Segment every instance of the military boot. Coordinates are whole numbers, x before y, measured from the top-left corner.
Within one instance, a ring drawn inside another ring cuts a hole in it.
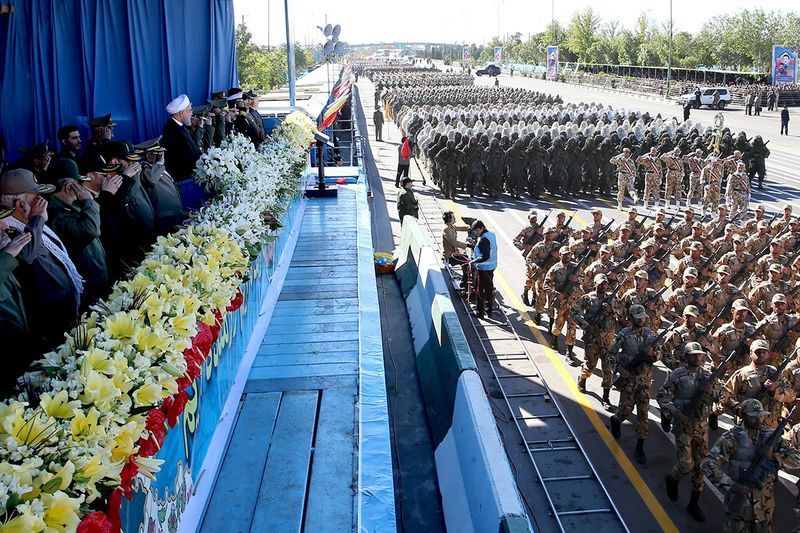
[[[619,439],[621,434],[621,425],[620,421],[615,417],[617,416],[612,416],[610,420],[610,424],[611,432],[615,439]]]
[[[718,425],[718,418],[716,414],[714,413],[710,413],[708,419],[709,424],[709,428],[712,430],[717,430],[719,426]]]
[[[705,522],[705,516],[699,505],[700,492],[693,490],[690,497],[690,502],[687,507],[689,514],[698,522]]]
[[[528,294],[528,292],[526,289],[521,295],[522,302],[528,307],[531,305]]]
[[[634,457],[638,463],[644,465],[647,461],[646,456],[644,450],[644,439],[637,439],[637,443],[634,452]]]
[[[613,410],[613,406],[611,402],[609,397],[610,393],[610,388],[603,388],[602,404],[605,410],[607,411],[611,411]]]
[[[586,378],[580,377],[579,378],[577,384],[579,392],[586,393]]]
[[[567,345],[567,351],[566,355],[569,362],[571,366],[579,366],[580,362],[574,354],[574,346],[572,345]]]
[[[671,501],[678,501],[678,488],[679,480],[676,480],[671,474],[665,476],[667,495]]]

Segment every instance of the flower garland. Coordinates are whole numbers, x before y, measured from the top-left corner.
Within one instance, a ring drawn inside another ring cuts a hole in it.
[[[198,161],[198,181],[219,192],[209,205],[196,212],[190,224],[165,237],[160,237],[130,279],[118,282],[109,297],[91,310],[58,350],[45,355],[39,371],[29,374],[31,390],[47,391],[37,396],[28,393],[0,404],[0,533],[53,531],[111,532],[120,530],[119,508],[122,496],[132,497],[132,481],[137,474],[153,477],[163,461],[153,458],[189,400],[185,389],[197,378],[219,332],[225,314],[238,308],[244,299],[239,287],[261,245],[280,224],[275,215],[283,213],[296,190],[298,177],[305,165],[307,147],[313,137],[313,122],[293,113],[257,151],[244,136],[231,137],[220,149],[212,149]]]

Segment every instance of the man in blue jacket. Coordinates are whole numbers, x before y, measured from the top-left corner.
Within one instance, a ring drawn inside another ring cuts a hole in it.
[[[472,259],[469,264],[477,270],[478,282],[478,293],[476,314],[477,318],[484,318],[486,312],[490,317],[493,311],[494,293],[493,277],[497,264],[497,244],[496,237],[492,232],[488,231],[481,220],[475,220],[471,227],[472,234],[477,240],[473,250]]]

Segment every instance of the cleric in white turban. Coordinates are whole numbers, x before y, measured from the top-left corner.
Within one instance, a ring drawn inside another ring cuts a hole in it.
[[[191,106],[191,102],[186,94],[181,94],[170,102],[166,107],[167,113],[173,116],[185,110]]]
[[[164,158],[166,169],[176,182],[192,178],[196,162],[202,153],[186,127],[191,124],[192,110],[191,103],[187,95],[182,94],[166,105],[166,110],[170,115],[164,126],[160,145],[166,149]]]

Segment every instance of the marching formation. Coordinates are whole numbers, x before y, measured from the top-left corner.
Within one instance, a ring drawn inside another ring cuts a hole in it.
[[[796,304],[800,259],[800,219],[793,217],[791,204],[770,217],[761,205],[749,216],[750,182],[756,177],[761,188],[769,150],[761,138],[732,133],[718,116],[713,127],[594,104],[563,104],[558,97],[504,87],[424,86],[376,91],[376,103],[398,124],[417,158],[445,197],[511,194],[611,194],[616,179],[617,207],[622,210],[626,196],[656,210],[651,224],[631,206],[621,223],[604,221],[602,212],[595,209],[591,225],[576,230],[564,213],[529,213],[529,223],[513,240],[526,261],[527,273],[521,296],[538,324],[547,325],[551,345],[580,369],[577,388],[586,393],[599,362],[602,403],[611,414],[610,431],[618,439],[624,422],[636,409],[634,459],[645,465],[653,369],[658,361],[670,375],[654,396],[661,409],[662,428],[675,435],[676,461],[664,479],[668,498],[678,501],[680,481],[688,476],[691,489],[687,511],[700,523],[706,518],[698,503],[706,477],[725,494],[726,531],[771,531],[777,471],[800,468],[800,413],[795,407],[800,396],[800,318]],[[461,243],[452,238],[448,262],[461,265]],[[720,433],[718,417],[733,417],[734,427]],[[574,353],[579,333],[583,346],[583,361]],[[611,388],[619,390],[618,404],[612,405]]]

